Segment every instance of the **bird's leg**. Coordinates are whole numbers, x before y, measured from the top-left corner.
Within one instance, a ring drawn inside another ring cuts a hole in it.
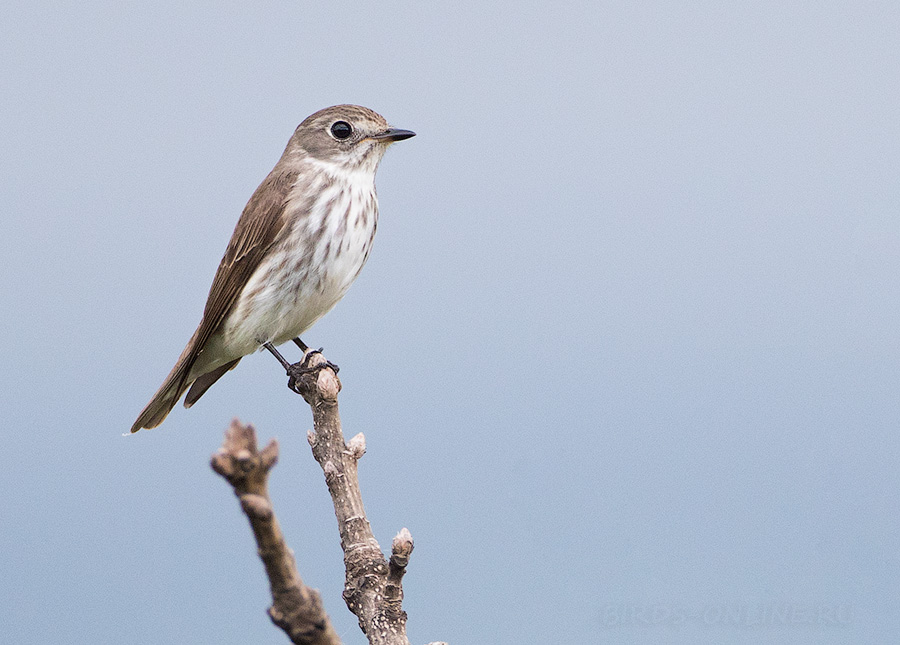
[[[321,354],[322,349],[316,350],[311,350],[299,337],[292,340],[305,354],[302,360],[293,364],[289,363],[273,345],[269,342],[264,343],[263,347],[269,351],[279,361],[289,377],[288,386],[292,391],[303,394],[298,388],[297,381],[301,375],[316,372],[325,367],[331,368],[336,374],[339,370],[338,366],[328,361],[309,367],[309,360],[312,355],[317,353]]]
[[[266,342],[262,346],[272,354],[281,364],[289,378],[288,386],[293,392],[301,393],[297,388],[297,379],[303,374],[314,372],[329,365],[327,364],[321,364],[311,368],[306,366],[308,357],[314,352],[310,351],[307,355],[308,346],[307,348],[299,338],[294,340],[304,351],[304,359],[294,364],[289,363],[279,351],[274,346],[271,342]]]
[[[270,342],[267,342],[262,345],[266,349],[277,359],[286,370],[290,370],[291,365],[282,355]]]
[[[305,361],[305,356],[303,361],[293,364],[289,363],[277,349],[269,341],[262,345],[266,349],[279,361],[289,377],[288,388],[295,392],[300,393],[296,386],[296,381],[299,375],[306,371],[314,371],[308,368],[302,368]]]

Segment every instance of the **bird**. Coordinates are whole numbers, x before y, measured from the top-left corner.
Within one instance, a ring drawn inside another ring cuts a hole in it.
[[[278,162],[251,196],[237,223],[211,285],[201,321],[165,380],[134,422],[131,432],[159,426],[186,391],[184,406],[189,408],[221,377],[236,366],[242,358],[265,347],[287,368],[291,366],[274,347],[292,340],[307,354],[311,351],[299,337],[331,309],[343,297],[366,263],[376,230],[378,214],[375,175],[384,153],[392,143],[414,137],[413,131],[391,127],[383,117],[369,108],[346,104],[325,108],[309,116],[296,128]]]

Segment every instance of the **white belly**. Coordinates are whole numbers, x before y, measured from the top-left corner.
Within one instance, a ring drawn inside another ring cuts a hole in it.
[[[256,351],[265,341],[277,345],[299,336],[330,310],[344,295],[361,270],[367,259],[377,223],[377,204],[373,182],[349,188],[331,187],[334,199],[321,199],[317,203],[331,205],[327,212],[299,214],[286,235],[256,270],[241,293],[235,307],[224,322],[219,343],[222,351],[234,358]],[[366,208],[366,215],[358,215]]]

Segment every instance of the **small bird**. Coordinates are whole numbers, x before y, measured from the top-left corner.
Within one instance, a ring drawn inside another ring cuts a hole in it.
[[[308,355],[308,349],[299,337],[342,298],[366,262],[376,229],[378,211],[375,184],[375,172],[387,148],[394,142],[415,136],[414,132],[390,127],[383,117],[366,107],[339,104],[314,113],[298,126],[279,161],[250,198],[236,226],[213,281],[201,321],[168,377],[135,421],[130,432],[159,426],[186,390],[185,407],[190,407],[224,374],[235,367],[242,357],[265,347],[287,368],[291,366],[274,347],[292,339]]]

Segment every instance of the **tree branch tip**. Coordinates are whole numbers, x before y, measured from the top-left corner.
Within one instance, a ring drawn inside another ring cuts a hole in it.
[[[231,441],[239,442],[243,443],[247,440],[252,441],[255,445],[255,430],[252,424],[244,424],[236,417],[234,417],[225,433],[226,437],[226,442]]]
[[[336,403],[338,395],[341,390],[341,383],[336,373],[329,367],[324,367],[318,371],[316,382],[316,389],[319,396],[322,400],[331,403]]]
[[[401,567],[406,567],[410,556],[414,548],[414,542],[409,531],[404,526],[393,539],[392,544],[392,549],[391,562],[395,565]]]
[[[230,476],[231,472],[229,455],[224,448],[220,448],[217,452],[213,454],[210,461],[210,465],[213,470],[222,477],[227,478]]]
[[[412,544],[413,540],[410,532],[407,527],[403,527],[397,534],[394,539],[394,542],[397,542],[399,540],[411,542]]]
[[[224,433],[224,440],[219,452],[235,458],[242,463],[246,461],[257,454],[257,439],[255,430],[252,424],[243,424],[235,417]]]
[[[238,417],[233,417],[230,423],[229,430],[234,431],[239,431],[243,428],[253,428],[252,424],[243,424]]]
[[[349,454],[353,459],[358,460],[366,453],[366,440],[364,434],[361,432],[352,437],[347,446]]]
[[[277,463],[279,456],[279,444],[276,438],[272,438],[263,450],[259,453],[261,465],[265,471],[269,471]]]

